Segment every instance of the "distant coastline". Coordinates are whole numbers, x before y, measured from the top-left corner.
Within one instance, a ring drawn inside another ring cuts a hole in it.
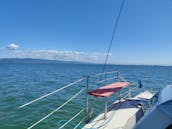
[[[0,61],[0,63],[38,63],[53,64],[65,63],[74,64],[88,64],[88,63],[73,61],[67,61],[53,60],[40,59],[26,58],[1,58]]]
[[[93,63],[87,62],[71,61],[67,61],[55,60],[41,59],[25,58],[0,58],[0,63],[24,63],[28,64],[26,63],[30,64],[28,63],[37,64],[42,64],[40,63],[45,64],[87,64],[100,65],[104,65],[101,63]],[[157,65],[141,64],[109,64],[111,63],[107,64],[108,65],[115,65],[130,66],[153,66],[151,67],[156,66],[161,66],[163,67],[170,66],[168,67],[172,66],[172,65]]]

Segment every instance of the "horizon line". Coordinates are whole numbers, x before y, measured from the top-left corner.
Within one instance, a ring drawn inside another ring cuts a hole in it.
[[[101,63],[89,62],[78,61],[66,60],[62,60],[48,59],[33,58],[0,58],[1,60],[4,59],[22,59],[20,60],[25,59],[39,60],[48,61],[56,61],[71,62],[81,63],[88,64],[95,64],[102,65],[105,63]],[[136,64],[132,64],[128,63],[129,64],[125,63],[127,64],[121,63],[107,63],[107,65],[128,65],[133,66],[131,65],[138,66],[164,66],[171,67],[172,65],[167,65],[153,64],[138,64],[140,63]],[[22,63],[21,61],[20,63]]]

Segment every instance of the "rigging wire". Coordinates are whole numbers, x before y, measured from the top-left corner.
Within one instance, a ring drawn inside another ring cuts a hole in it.
[[[117,29],[121,15],[124,5],[125,0],[122,0],[120,8],[116,21],[115,21],[113,30],[112,35],[110,40],[109,45],[105,59],[105,61],[103,65],[102,72],[103,74],[105,72],[108,59],[109,55],[113,42]],[[96,98],[94,98],[94,102],[91,108],[91,113],[90,114],[92,115],[94,109],[94,105],[96,100]],[[100,77],[100,82],[102,78],[102,74]],[[98,84],[98,86],[97,89],[99,86]]]
[[[110,41],[109,45],[105,59],[104,66],[103,64],[102,72],[104,72],[106,68],[107,63],[109,56],[109,55],[113,42],[115,36],[118,26],[121,15],[124,5],[125,0],[122,0],[119,12],[117,18],[115,22],[113,31]]]

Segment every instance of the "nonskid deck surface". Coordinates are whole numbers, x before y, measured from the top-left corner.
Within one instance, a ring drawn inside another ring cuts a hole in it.
[[[148,91],[145,91],[135,96],[133,99],[140,100],[145,100],[143,99],[147,100],[146,99],[148,100],[152,98],[154,94],[155,93],[152,93]]]
[[[132,99],[130,100],[122,100],[122,102],[117,101],[110,107],[108,112],[107,115],[106,120],[104,117],[104,113],[102,113],[99,115],[92,121],[84,126],[83,129],[132,129],[136,123],[143,115],[142,108],[135,103],[133,102],[136,100],[132,100]],[[134,97],[134,99],[144,98],[147,99],[153,97],[153,94],[147,91],[145,91]]]

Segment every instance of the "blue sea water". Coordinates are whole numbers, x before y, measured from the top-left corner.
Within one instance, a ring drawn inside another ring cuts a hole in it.
[[[102,71],[102,65],[90,64],[50,64],[14,63],[10,64],[6,63],[7,64],[0,64],[0,129],[24,129],[30,126],[35,122],[39,120],[46,115],[55,109],[70,98],[77,92],[82,88],[85,87],[85,83],[75,85],[67,89],[56,94],[54,94],[42,100],[32,104],[22,109],[17,109],[17,107],[29,101],[63,86],[63,85],[67,84],[87,75],[94,74]],[[144,84],[144,88],[148,89],[153,88],[153,90],[158,90],[163,87],[167,85],[172,84],[172,67],[164,66],[152,66],[112,65],[107,65],[107,71],[112,71],[116,70],[120,72],[127,80],[131,82],[139,80],[145,80],[148,82]],[[35,129],[57,129],[57,123],[61,120],[68,120],[85,106],[85,92],[76,98],[61,110],[55,113],[44,121],[36,126]],[[96,103],[96,110],[102,112],[102,99]],[[76,123],[84,117],[86,113],[83,113],[72,122]],[[65,127],[65,129],[70,129],[74,125],[70,125]],[[90,97],[90,101],[92,100]]]

